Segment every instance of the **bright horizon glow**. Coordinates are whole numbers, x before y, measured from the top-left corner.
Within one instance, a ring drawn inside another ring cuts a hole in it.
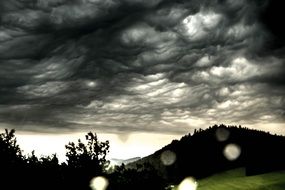
[[[99,141],[104,141],[109,140],[110,144],[110,151],[107,155],[107,159],[113,159],[111,158],[122,159],[128,159],[136,157],[144,157],[153,153],[169,143],[175,139],[180,139],[183,135],[162,134],[152,133],[147,133],[139,132],[130,134],[127,138],[123,138],[119,135],[107,133],[97,133]],[[19,132],[19,134],[16,130],[16,137],[21,149],[24,151],[24,154],[30,154],[34,149],[37,156],[44,156],[51,155],[56,153],[59,159],[59,162],[63,162],[66,161],[65,152],[65,145],[69,142],[77,142],[78,139],[84,140],[87,133],[59,134],[38,134]]]
[[[104,141],[109,140],[110,144],[110,151],[107,155],[107,159],[128,159],[136,157],[144,157],[149,155],[160,149],[171,142],[173,140],[178,140],[186,134],[162,134],[151,132],[138,132],[117,134],[97,132],[98,137],[99,141]],[[21,149],[24,151],[24,154],[30,154],[34,149],[37,156],[44,156],[51,155],[56,153],[58,157],[60,162],[66,161],[65,152],[65,145],[69,142],[77,142],[78,139],[84,140],[87,132],[63,134],[37,134],[29,132],[16,131],[16,137]],[[242,127],[247,127],[253,129],[266,131],[270,131],[271,134],[278,134],[285,135],[285,124],[281,123],[272,123],[270,124],[256,124],[242,125]],[[1,129],[1,134],[5,130]],[[238,125],[236,124],[226,124],[229,125]]]

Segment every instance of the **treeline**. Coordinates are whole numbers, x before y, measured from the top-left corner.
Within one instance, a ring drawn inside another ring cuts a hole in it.
[[[67,159],[65,163],[59,163],[56,154],[42,157],[37,157],[33,152],[27,155],[23,155],[23,152],[17,142],[15,134],[15,130],[6,131],[0,135],[0,189],[6,190],[17,189],[82,190],[91,190],[90,184],[93,178],[99,175],[109,181],[106,190],[121,190],[132,189],[141,190],[145,189],[154,190],[162,190],[166,187],[172,184],[178,184],[186,177],[190,176],[198,179],[203,178],[216,173],[235,168],[244,167],[247,175],[251,175],[285,169],[285,137],[274,135],[261,131],[254,130],[237,126],[215,125],[205,130],[195,130],[193,134],[186,135],[179,140],[173,140],[172,143],[164,147],[153,154],[138,161],[127,165],[116,166],[115,168],[110,168],[110,162],[105,158],[109,151],[109,141],[103,142],[99,141],[95,133],[89,132],[85,137],[84,141],[71,142],[65,146]]]
[[[95,133],[89,132],[85,137],[85,142],[79,139],[77,143],[71,142],[65,146],[67,159],[65,163],[60,163],[56,155],[37,157],[34,152],[24,156],[23,152],[17,142],[14,129],[10,131],[6,130],[0,136],[0,189],[3,190],[25,189],[32,190],[40,190],[44,189],[51,190],[88,190],[92,189],[90,184],[93,178],[99,176],[103,177],[108,181],[108,185],[107,189],[117,190],[124,189],[158,189],[164,189],[166,182],[160,177],[152,166],[147,164],[141,165],[136,169],[128,169],[123,165],[112,168],[109,167],[110,162],[106,158],[106,156],[109,151],[109,141],[103,142],[99,141]]]

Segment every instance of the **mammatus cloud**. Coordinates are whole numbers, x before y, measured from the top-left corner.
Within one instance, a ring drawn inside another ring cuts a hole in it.
[[[219,123],[230,123],[256,125],[275,123],[284,123],[285,108],[284,67],[284,38],[276,27],[276,12],[271,19],[268,13],[276,10],[276,1],[208,1],[204,0],[178,1],[158,0],[154,1],[130,0],[9,0],[0,2],[0,120],[1,126],[10,126],[20,130],[44,132],[63,131],[79,131],[85,129],[93,129],[113,133],[144,131],[166,133],[185,133],[194,128]]]

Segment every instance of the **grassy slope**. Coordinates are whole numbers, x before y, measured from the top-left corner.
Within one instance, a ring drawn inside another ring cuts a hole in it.
[[[263,174],[262,175],[250,176],[248,177],[244,175],[244,170],[242,169],[237,169],[212,176],[199,181],[198,182],[198,189],[196,190],[285,190],[285,171],[283,172],[278,172]]]

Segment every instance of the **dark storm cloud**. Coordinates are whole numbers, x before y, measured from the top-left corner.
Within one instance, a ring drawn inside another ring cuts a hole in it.
[[[236,1],[232,0],[222,1],[180,1],[155,0],[157,1],[129,0],[9,0],[0,2],[1,17],[0,36],[0,120],[3,126],[9,125],[22,130],[51,132],[55,129],[64,131],[94,128],[98,130],[117,133],[122,132],[145,131],[185,133],[191,128],[223,122],[245,124],[284,123],[284,51],[283,36],[279,33],[274,20],[280,15],[274,14],[271,19],[268,12],[272,12],[272,1]]]

